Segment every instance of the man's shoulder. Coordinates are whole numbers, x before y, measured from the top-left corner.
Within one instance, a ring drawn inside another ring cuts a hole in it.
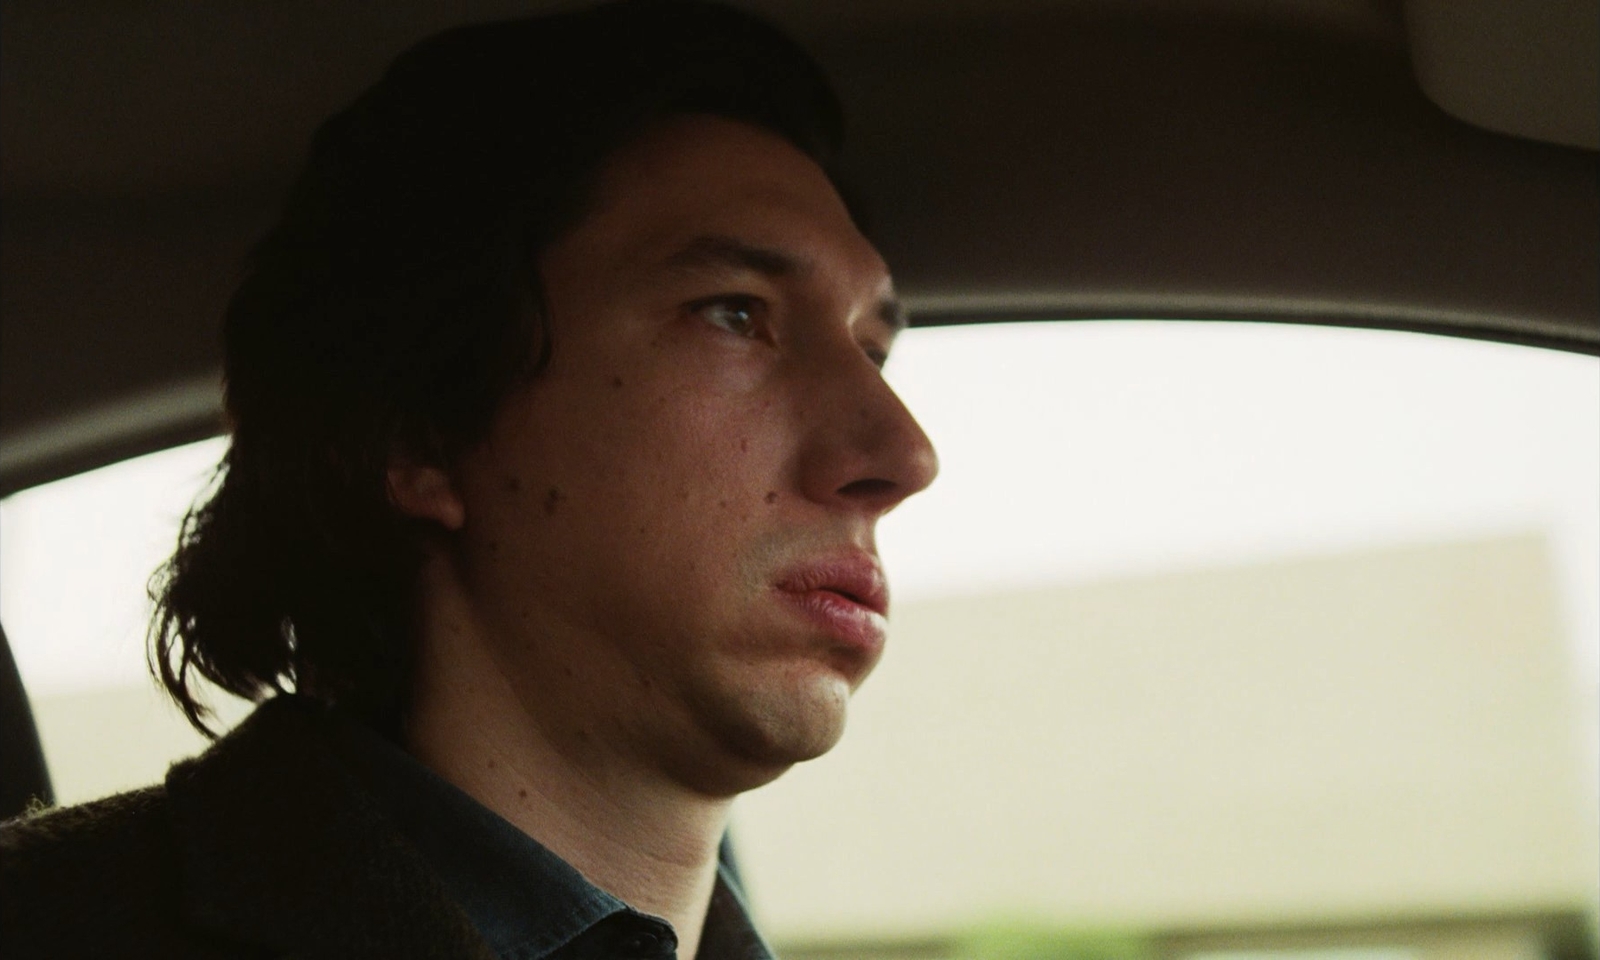
[[[154,956],[187,958],[292,954],[333,957],[484,957],[488,949],[438,880],[344,766],[326,709],[282,697],[266,704],[202,754],[173,766],[163,784],[79,806],[38,812],[0,826],[0,957]]]
[[[206,955],[185,945],[178,928],[179,871],[165,787],[157,785],[80,805],[34,812],[0,825],[0,924],[7,957],[113,955],[160,947],[175,956]]]
[[[78,805],[35,810],[0,824],[0,874],[8,886],[18,879],[41,879],[62,871],[70,871],[77,865],[103,865],[122,859],[149,863],[151,854],[170,846],[170,829],[166,786],[159,784]]]
[[[200,957],[237,955],[245,941],[221,938],[207,911],[216,889],[229,886],[212,868],[220,856],[232,853],[236,872],[260,851],[255,841],[257,823],[291,804],[305,783],[278,784],[299,774],[295,760],[305,758],[310,737],[288,703],[253,715],[198,756],[174,764],[162,783],[78,805],[34,811],[0,825],[0,957],[147,956]],[[262,887],[283,887],[294,879],[270,870],[258,880]]]

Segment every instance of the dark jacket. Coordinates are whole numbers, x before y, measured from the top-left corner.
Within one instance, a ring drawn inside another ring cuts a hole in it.
[[[76,807],[39,813],[0,825],[0,957],[124,957],[493,958],[493,954],[415,851],[391,826],[342,765],[315,712],[268,704],[198,758],[175,765],[163,784]]]

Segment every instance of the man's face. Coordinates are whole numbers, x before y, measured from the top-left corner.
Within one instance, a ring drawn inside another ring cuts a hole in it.
[[[842,733],[847,699],[880,657],[885,600],[873,529],[882,515],[932,481],[938,467],[931,444],[879,373],[900,322],[885,264],[856,228],[821,168],[782,139],[752,126],[709,117],[686,117],[657,126],[607,161],[587,218],[539,258],[554,346],[547,372],[506,399],[485,442],[461,461],[454,477],[465,511],[458,568],[474,615],[525,710],[563,750],[619,752],[711,794],[745,790],[829,749]]]

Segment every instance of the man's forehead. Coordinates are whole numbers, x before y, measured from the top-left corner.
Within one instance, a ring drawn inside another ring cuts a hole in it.
[[[779,174],[769,174],[758,180],[737,173],[668,204],[641,197],[630,224],[618,226],[635,233],[637,252],[652,262],[683,269],[706,265],[738,265],[768,273],[796,275],[847,270],[888,283],[888,269],[874,247],[859,231],[830,183],[785,182]],[[619,219],[629,216],[626,209],[618,208]]]
[[[816,162],[777,134],[745,123],[713,117],[690,116],[659,124],[619,150],[603,168],[590,216],[576,228],[614,268],[634,275],[751,272],[773,278],[848,286],[859,296],[892,301],[892,281],[881,257],[856,226],[832,181]],[[903,310],[889,311],[903,326]]]
[[[747,236],[759,233],[765,221],[786,232],[802,230],[860,238],[844,204],[828,176],[814,160],[775,133],[745,123],[713,117],[692,116],[661,123],[617,149],[602,166],[594,191],[592,213],[620,228],[635,230],[648,239],[678,244],[686,236],[720,233]],[[758,236],[761,241],[783,241],[783,246],[797,246],[798,237]]]

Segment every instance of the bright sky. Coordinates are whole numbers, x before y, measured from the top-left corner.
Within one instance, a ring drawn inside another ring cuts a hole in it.
[[[1277,325],[1122,322],[992,325],[913,330],[902,336],[888,375],[941,451],[939,482],[882,522],[880,544],[897,600],[1114,577],[1391,544],[1537,530],[1547,534],[1573,644],[1575,679],[1600,684],[1600,358],[1418,335]],[[0,500],[0,609],[22,676],[35,696],[143,680],[144,584],[174,543],[178,522],[224,448],[213,440],[134,460]]]

